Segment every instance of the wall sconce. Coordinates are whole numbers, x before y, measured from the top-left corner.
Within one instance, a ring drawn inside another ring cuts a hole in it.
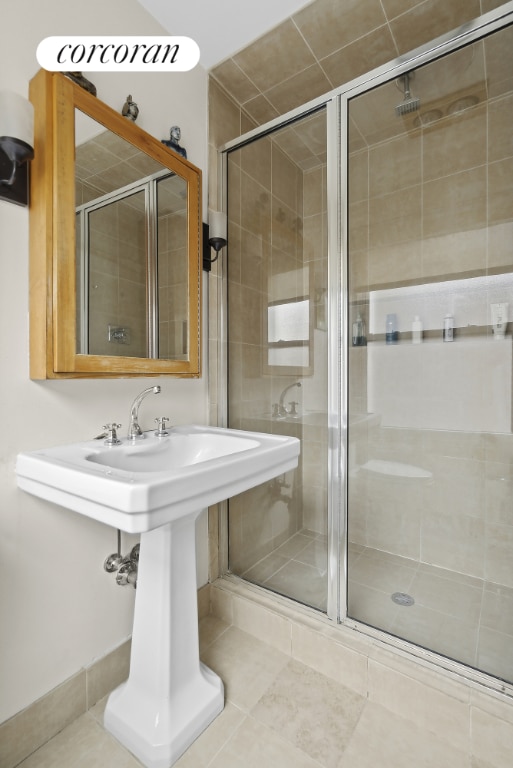
[[[0,199],[6,200],[24,206],[28,205],[28,176],[29,166],[28,161],[34,157],[33,142],[33,108],[31,103],[19,94],[8,91],[0,91]]]
[[[212,264],[218,259],[220,250],[227,245],[227,218],[225,213],[211,210],[209,211],[208,242],[211,248],[215,249],[216,255],[212,258],[207,260]]]

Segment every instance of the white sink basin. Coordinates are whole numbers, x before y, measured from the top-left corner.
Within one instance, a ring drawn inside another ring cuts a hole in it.
[[[116,446],[93,452],[86,456],[86,460],[113,468],[140,473],[150,472],[173,471],[214,459],[216,459],[259,447],[262,443],[252,438],[235,436],[231,434],[213,434],[203,431],[195,433],[175,431],[168,437],[139,441],[135,445],[127,444],[117,447]]]
[[[141,534],[129,679],[110,694],[104,717],[105,727],[149,768],[169,768],[224,708],[223,682],[199,661],[199,651],[195,551],[195,521],[202,509],[297,467],[300,441],[292,437],[201,426],[174,427],[165,438],[146,433],[146,438],[109,447],[96,440],[19,454],[16,469],[19,488],[120,529]]]
[[[133,443],[124,440],[119,446],[107,446],[96,440],[19,454],[16,469],[19,487],[33,494],[125,531],[134,533],[148,531],[237,494],[296,467],[299,451],[299,441],[291,437],[195,425],[172,428],[168,437],[157,438],[152,431]]]

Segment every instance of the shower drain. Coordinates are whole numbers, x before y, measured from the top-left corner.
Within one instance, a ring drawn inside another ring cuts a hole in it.
[[[408,594],[403,592],[396,592],[391,595],[392,601],[399,605],[404,606],[410,606],[414,604],[414,598]]]

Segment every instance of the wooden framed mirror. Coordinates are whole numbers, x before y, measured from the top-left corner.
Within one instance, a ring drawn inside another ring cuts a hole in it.
[[[34,106],[34,159],[31,165],[30,204],[30,375],[32,379],[168,375],[197,378],[200,374],[201,348],[201,170],[63,75],[42,70],[30,82],[30,99]]]

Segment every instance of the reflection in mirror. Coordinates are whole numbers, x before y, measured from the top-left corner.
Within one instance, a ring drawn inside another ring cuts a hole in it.
[[[80,283],[82,290],[77,328],[80,341],[78,351],[84,354],[114,354],[147,357],[146,306],[146,256],[145,191],[141,190],[117,199],[108,196],[76,210],[83,222],[79,228],[84,234],[79,246]]]
[[[155,161],[120,137],[108,131],[76,109],[76,127],[77,297],[77,353],[84,354],[186,360],[188,356],[188,261],[187,182]]]
[[[187,185],[183,179],[175,175],[166,175],[157,180],[157,200],[158,220],[157,243],[158,303],[158,319],[159,357],[165,359],[187,359],[189,354],[188,345],[188,319],[189,309],[187,232],[188,228],[187,211]]]

